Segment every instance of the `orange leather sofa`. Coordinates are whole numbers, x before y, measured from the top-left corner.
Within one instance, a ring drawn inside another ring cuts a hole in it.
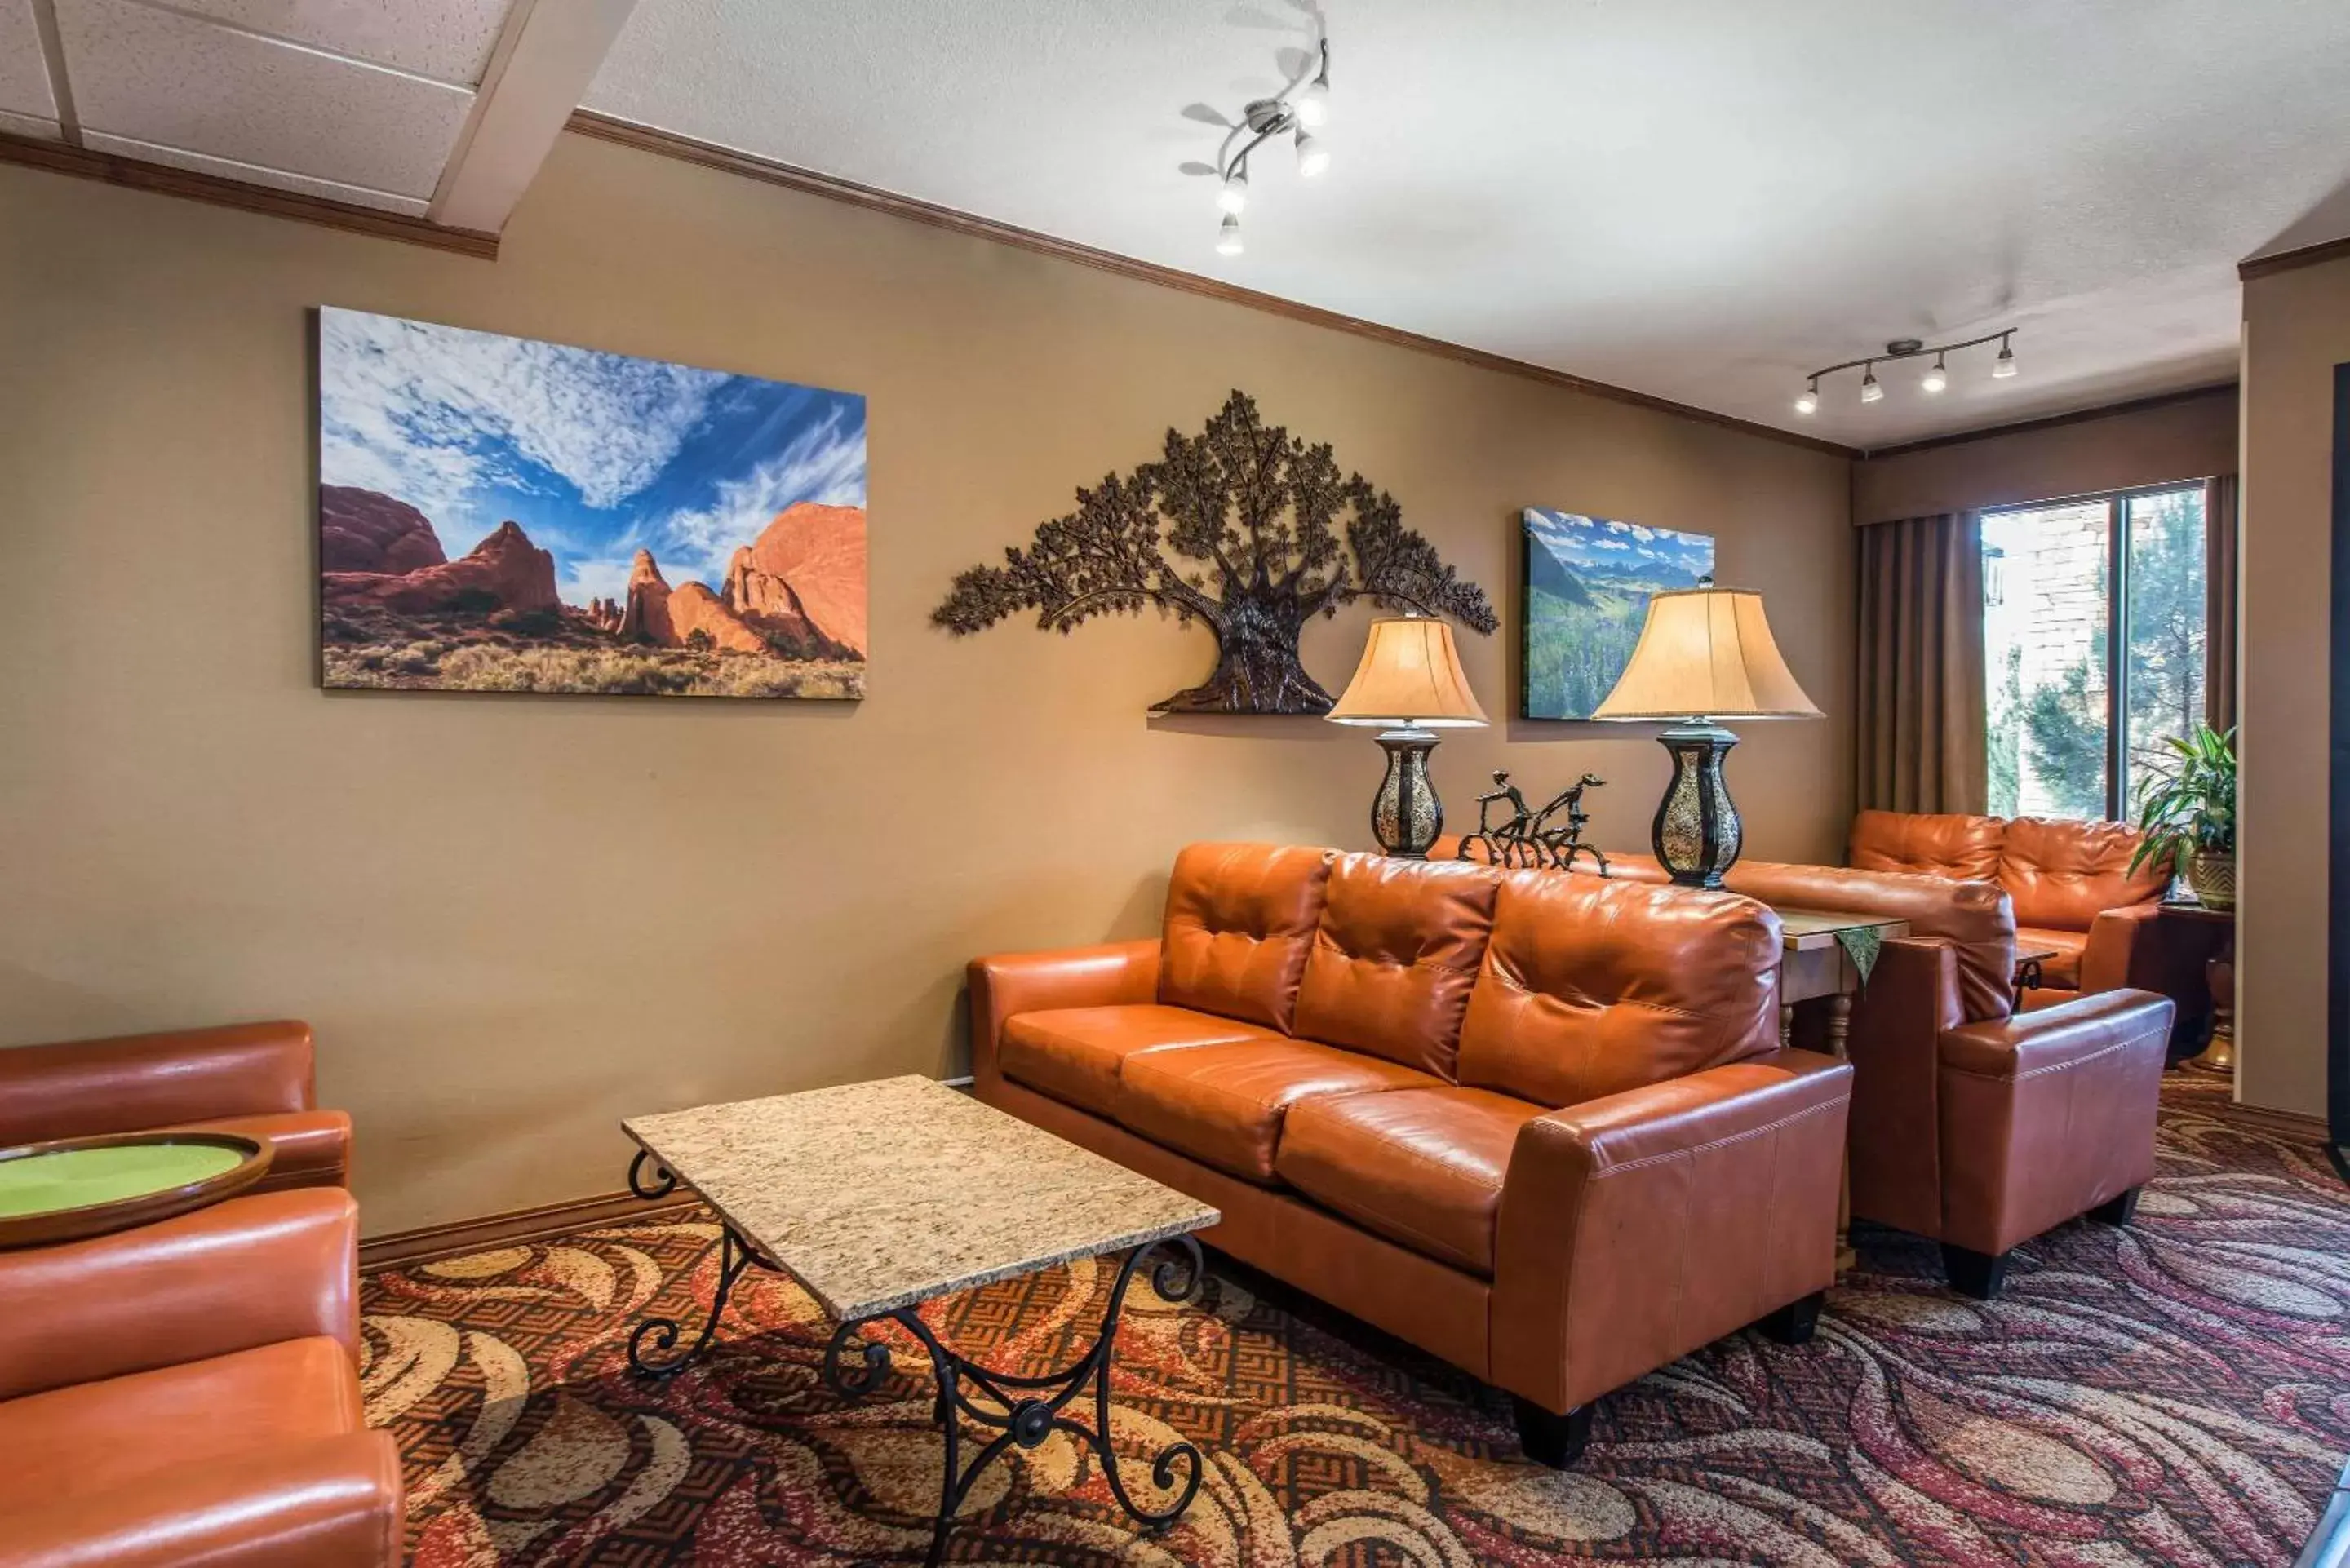
[[[2011,895],[2020,942],[2055,953],[2042,962],[2039,985],[2026,989],[2021,1003],[2028,1008],[2131,985],[2167,991],[2150,932],[2169,877],[2149,867],[2132,876],[2127,867],[2141,836],[2123,823],[1868,811],[1855,817],[1847,858],[1852,868],[1922,874],[1994,884]]]
[[[2009,989],[2018,936],[2011,898],[1987,880],[1740,860],[1727,876],[1728,889],[1779,907],[1870,913],[1908,920],[1911,935],[1887,941],[1853,1008],[1846,1053],[1856,1071],[1850,1120],[1851,1214],[1938,1240],[1953,1288],[1987,1301],[2001,1290],[2013,1247],[2078,1215],[2119,1226],[2132,1218],[2139,1189],[2153,1177],[2157,1108],[2174,1003],[2147,991],[2118,988],[2018,1013]],[[1646,856],[1617,857],[1617,877],[1661,881],[1665,871]]]
[[[357,1364],[356,1209],[347,1193],[313,1190],[241,1197],[179,1218],[78,1242],[0,1253],[0,1568],[395,1568],[400,1560],[403,1486],[391,1436],[364,1429]]]
[[[351,1127],[348,1114],[315,1106],[312,1033],[305,1023],[281,1021],[0,1050],[0,1147],[102,1134],[163,1129],[219,1131],[252,1137],[273,1146],[272,1165],[255,1191],[347,1184],[350,1163]]]
[[[1834,1230],[1851,1070],[1825,1056],[1777,1047],[1773,994],[1780,931],[1770,911],[1731,895],[1290,846],[1196,845],[1177,860],[1159,939],[979,961],[970,966],[976,1092],[988,1102],[1220,1208],[1206,1240],[1511,1393],[1529,1454],[1561,1466],[1581,1450],[1598,1397],[1748,1324],[1795,1342],[1806,1337],[1834,1269]]]

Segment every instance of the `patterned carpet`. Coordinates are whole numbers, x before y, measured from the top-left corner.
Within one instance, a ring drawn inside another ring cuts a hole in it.
[[[1198,1305],[1169,1307],[1137,1282],[1121,1330],[1114,1429],[1120,1454],[1149,1455],[1180,1434],[1209,1454],[1207,1482],[1182,1524],[1155,1540],[1128,1527],[1094,1462],[1057,1435],[982,1480],[949,1547],[954,1562],[1215,1565],[1532,1564],[1560,1557],[1706,1563],[2222,1565],[2289,1563],[2350,1448],[2350,1198],[2317,1149],[2240,1121],[2212,1090],[2179,1081],[2166,1094],[2159,1176],[2129,1232],[2075,1222],[2024,1249],[1997,1304],[1968,1303],[1938,1286],[1930,1246],[1864,1231],[1862,1271],[1832,1296],[1816,1341],[1791,1350],[1741,1334],[1606,1401],[1584,1464],[1555,1474],[1520,1459],[1503,1398],[1309,1300],[1220,1259]],[[715,1229],[693,1213],[377,1273],[365,1285],[369,1406],[406,1453],[417,1568],[505,1563],[736,1565],[920,1562],[940,1463],[927,1365],[908,1339],[881,1393],[852,1407],[817,1376],[828,1324],[795,1286],[755,1270],[736,1288],[721,1345],[667,1385],[637,1380],[621,1361],[627,1333],[649,1305],[674,1314],[712,1289]],[[924,1316],[948,1341],[997,1366],[1046,1371],[1086,1344],[1114,1269],[1084,1263],[934,1304]],[[1145,1465],[1127,1464],[1143,1505],[1153,1498]]]

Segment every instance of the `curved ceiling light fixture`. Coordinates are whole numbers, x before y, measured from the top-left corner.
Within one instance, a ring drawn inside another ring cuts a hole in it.
[[[1326,142],[1316,133],[1328,119],[1330,48],[1326,36],[1318,40],[1313,59],[1318,67],[1311,78],[1294,80],[1274,97],[1250,101],[1220,148],[1215,166],[1218,178],[1217,204],[1222,213],[1216,252],[1232,257],[1243,253],[1241,219],[1249,200],[1249,159],[1267,141],[1285,135],[1292,138],[1298,174],[1309,179],[1325,173],[1331,159]]]
[[[1996,342],[2002,346],[1989,373],[1993,379],[2012,379],[2017,373],[2017,360],[2010,341],[2018,329],[2012,328],[1967,340],[1930,346],[1915,337],[1888,341],[1883,354],[1829,366],[1808,375],[1806,387],[1794,400],[1795,411],[1805,416],[1815,413],[1818,408],[1821,379],[1855,368],[1865,370],[1858,392],[1863,404],[1881,401],[1886,392],[1876,373],[1876,365],[1929,357],[1933,362],[1918,382],[1920,390],[1929,395],[1941,393],[1950,382],[1946,355]]]

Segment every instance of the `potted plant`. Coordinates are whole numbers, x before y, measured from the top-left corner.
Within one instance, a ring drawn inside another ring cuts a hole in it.
[[[2147,781],[2140,792],[2138,826],[2144,836],[2130,863],[2131,873],[2149,862],[2184,877],[2199,901],[2217,913],[2234,909],[2237,761],[2233,749],[2234,729],[2221,734],[2206,725],[2190,738],[2166,737],[2163,743],[2175,755],[2170,766]]]

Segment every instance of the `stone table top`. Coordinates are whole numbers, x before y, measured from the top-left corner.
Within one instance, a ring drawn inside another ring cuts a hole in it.
[[[1062,1262],[1165,1240],[1217,1223],[1219,1210],[924,1076],[911,1075],[624,1119],[626,1133],[712,1208],[762,1255],[791,1273],[838,1322],[850,1322]]]

